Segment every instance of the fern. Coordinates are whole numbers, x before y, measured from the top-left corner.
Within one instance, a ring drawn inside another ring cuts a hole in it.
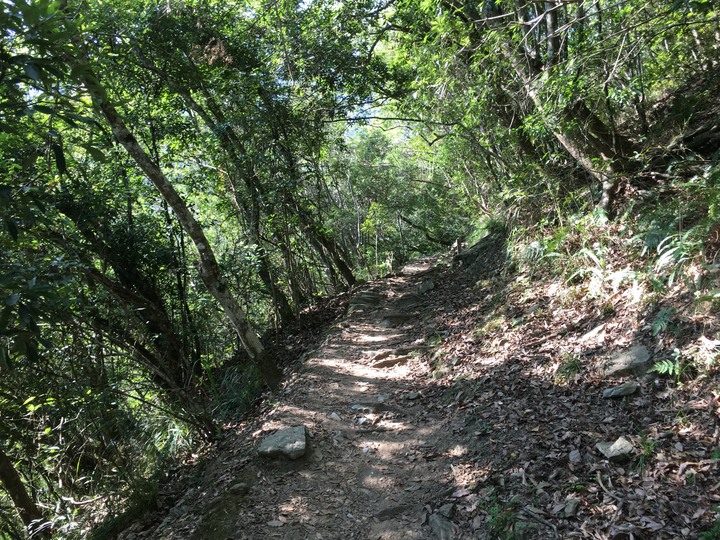
[[[662,375],[665,375],[673,377],[677,377],[680,372],[680,366],[678,360],[665,359],[657,362],[654,365],[650,370],[652,372],[656,372]]]
[[[665,331],[669,326],[675,314],[675,309],[671,307],[667,308],[661,308],[658,313],[655,319],[651,325],[653,336],[657,336],[661,332]]]

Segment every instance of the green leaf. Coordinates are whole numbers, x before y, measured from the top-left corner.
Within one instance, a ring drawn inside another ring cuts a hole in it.
[[[62,174],[67,174],[67,168],[63,150],[61,145],[57,144],[52,144],[51,148],[53,152],[58,170]]]
[[[46,114],[51,115],[55,113],[55,110],[52,108],[44,105],[38,104],[36,104],[32,106],[32,112],[40,112]]]
[[[106,155],[102,151],[97,148],[90,145],[83,145],[83,147],[94,160],[101,163],[106,161],[107,159]]]
[[[41,82],[41,72],[39,68],[36,64],[30,63],[26,63],[23,65],[23,69],[26,75],[37,82]]]
[[[0,344],[0,371],[5,370],[10,370],[12,366],[11,359],[10,361],[9,353],[6,347]]]
[[[18,239],[18,230],[17,226],[15,222],[12,218],[8,218],[4,220],[4,221],[9,233],[13,239],[13,240],[17,241]]]
[[[10,306],[6,306],[0,315],[0,334],[6,330],[12,311]]]
[[[36,396],[30,396],[23,402],[22,406],[24,407],[33,402],[36,398]]]

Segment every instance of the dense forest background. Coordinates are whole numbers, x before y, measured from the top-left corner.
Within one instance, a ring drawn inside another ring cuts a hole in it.
[[[390,272],[414,257],[473,242],[489,231],[505,235],[512,265],[551,267],[571,283],[585,281],[587,294],[601,295],[624,282],[642,282],[657,303],[687,277],[699,301],[719,302],[720,293],[702,280],[717,273],[720,226],[720,71],[720,18],[712,0],[584,0],[456,2],[452,0],[264,1],[3,0],[0,6],[0,476],[0,539],[18,539],[44,519],[71,537],[96,497],[107,507],[150,492],[166,461],[220,435],[224,421],[247,409],[264,387],[278,388],[284,366],[268,344],[273,334],[328,297]],[[607,262],[619,237],[637,265],[615,272]]]

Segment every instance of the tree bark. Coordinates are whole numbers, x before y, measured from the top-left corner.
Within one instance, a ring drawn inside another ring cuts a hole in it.
[[[87,65],[81,65],[82,81],[111,128],[114,136],[157,189],[176,215],[181,226],[192,240],[196,248],[199,259],[198,268],[201,278],[211,295],[218,301],[240,339],[243,346],[253,360],[265,384],[274,390],[278,387],[283,373],[269,356],[241,306],[228,287],[220,271],[214,252],[201,227],[183,200],[158,165],[154,163],[129,130],[113,105],[109,101],[105,90]]]
[[[245,164],[241,156],[248,155],[247,147],[233,134],[220,108],[209,94],[204,95],[210,114],[196,101],[190,90],[175,81],[170,75],[153,64],[144,54],[137,44],[134,51],[145,67],[163,78],[172,90],[183,98],[188,107],[199,115],[207,127],[218,137],[221,147],[229,156],[235,173],[243,178],[250,200],[251,208],[244,208],[240,203],[238,195],[237,179],[230,175],[229,182],[234,206],[248,219],[250,240],[259,247],[259,276],[272,298],[273,303],[283,323],[287,324],[295,319],[295,314],[283,290],[276,285],[272,278],[271,268],[267,254],[261,246],[259,216],[256,193],[259,184],[256,174],[251,165]]]
[[[30,535],[34,537],[43,536],[48,536],[47,522],[43,519],[43,513],[28,492],[10,458],[5,453],[0,445],[0,482],[10,496],[21,519]]]
[[[619,176],[638,165],[631,159],[634,147],[628,139],[606,124],[592,110],[583,99],[579,98],[561,109],[556,120],[545,117],[545,123],[559,143],[590,176],[602,184],[603,194],[598,206],[608,212]],[[500,43],[501,54],[509,63],[520,84],[537,111],[543,111],[544,105],[538,86],[541,75],[566,55],[566,46],[558,34],[556,4],[551,1],[546,3],[546,10],[538,24],[545,25],[543,36],[547,42],[546,61],[542,60],[539,47],[539,35],[535,38],[536,44],[532,45],[532,38],[523,40],[525,44],[519,47],[507,33]],[[465,23],[473,27],[475,41],[482,43],[485,27],[492,27],[501,32],[501,16],[509,14],[495,4],[488,4],[481,14],[477,9],[458,3],[454,0],[442,0],[442,5]],[[514,16],[527,24],[531,22],[526,15],[521,14],[523,7],[519,5]],[[537,30],[538,26],[533,23],[532,27]]]

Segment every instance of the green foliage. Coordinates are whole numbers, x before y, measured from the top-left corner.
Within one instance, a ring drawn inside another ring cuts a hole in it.
[[[582,369],[582,366],[578,357],[564,352],[561,363],[556,372],[556,380],[561,384],[570,382]]]
[[[640,433],[640,453],[637,458],[637,464],[638,468],[641,472],[645,470],[649,461],[654,454],[657,443],[657,440],[649,439],[646,433]]]
[[[673,352],[673,359],[663,359],[656,362],[650,370],[651,372],[655,372],[672,378],[676,384],[679,384],[688,377],[691,371],[695,369],[693,362],[684,356],[680,350],[676,348]]]
[[[491,494],[483,503],[483,508],[487,515],[487,523],[491,537],[506,540],[512,540],[516,538],[523,538],[532,530],[532,525],[526,522],[517,520],[519,500],[513,499],[507,503],[500,502],[495,495]]]
[[[718,516],[718,510],[716,507],[716,516],[711,528],[705,531],[700,532],[699,535],[700,540],[716,540],[720,539],[720,516]]]
[[[159,479],[158,477],[145,481],[141,486],[136,486],[131,495],[130,499],[123,507],[122,511],[113,514],[92,530],[87,538],[90,540],[110,540],[117,537],[117,535],[126,529],[149,511],[156,508],[157,504],[157,494]]]
[[[671,307],[663,307],[658,312],[651,325],[653,335],[656,336],[662,332],[667,331],[670,327],[673,320],[676,314],[675,308]]]
[[[508,231],[520,270],[555,273],[579,295],[597,302],[602,316],[611,316],[617,292],[650,285],[660,306],[662,295],[684,283],[689,268],[709,270],[718,258],[705,244],[720,216],[720,173],[715,158],[682,148],[684,125],[703,117],[700,108],[713,97],[706,88],[691,91],[715,62],[717,7],[710,1],[586,5],[569,1],[542,15],[505,3],[464,5],[458,10],[434,1],[392,3],[258,2],[241,9],[234,3],[41,2],[4,2],[0,11],[2,63],[0,121],[0,373],[1,436],[22,459],[20,465],[41,501],[71,528],[76,518],[62,498],[136,489],[140,498],[163,461],[213,430],[212,419],[230,419],[255,399],[261,385],[251,370],[232,361],[238,341],[202,285],[189,239],[139,169],[125,156],[81,83],[91,67],[126,123],[196,215],[217,253],[221,270],[253,321],[264,328],[277,323],[283,297],[290,317],[315,298],[347,287],[357,278],[384,274],[413,257],[445,250],[459,239],[475,240],[479,234]],[[604,210],[592,210],[601,195],[599,178],[616,167],[627,181],[617,193],[620,200],[642,189],[649,194],[643,205],[621,201],[622,217],[612,224]],[[716,348],[694,343],[657,370],[680,380],[689,369],[714,370]],[[664,337],[680,314],[662,307],[651,324],[654,335]],[[512,513],[497,505],[491,515],[497,535],[509,532]],[[570,380],[580,368],[577,358],[564,358],[557,379]],[[718,302],[717,287],[697,285],[697,299]],[[644,268],[620,261],[621,250],[645,257]],[[501,317],[489,320],[481,332],[491,332]]]
[[[229,419],[246,412],[260,395],[262,390],[262,382],[255,371],[243,365],[229,366],[223,370],[216,393],[217,393],[214,415],[221,419]]]

